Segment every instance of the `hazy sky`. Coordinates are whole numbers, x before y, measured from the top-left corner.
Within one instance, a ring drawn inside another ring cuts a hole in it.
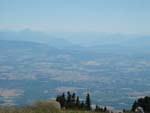
[[[127,33],[146,34],[150,34],[150,0],[0,0],[0,29],[12,29],[17,30],[27,28],[34,30],[42,31],[47,32],[59,31],[64,32],[62,31],[69,32],[106,32],[120,32]]]

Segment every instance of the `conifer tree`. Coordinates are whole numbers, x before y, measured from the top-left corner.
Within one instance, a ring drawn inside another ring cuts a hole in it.
[[[80,108],[80,103],[79,96],[77,96],[76,101],[76,107],[79,108]]]
[[[56,101],[59,102],[59,96],[57,94]]]
[[[72,97],[70,92],[68,90],[67,95],[67,103],[66,107],[69,108],[71,107],[71,97]]]
[[[82,100],[80,107],[81,105],[81,109],[84,109],[85,107],[85,105],[83,101]]]
[[[135,110],[138,106],[138,105],[137,101],[135,101],[132,106],[132,111],[136,111]]]
[[[73,104],[75,104],[75,100],[76,96],[74,92],[72,95],[72,99],[71,100]]]
[[[65,94],[64,92],[61,97],[61,106],[64,107],[65,107],[66,103]]]
[[[91,110],[91,102],[89,92],[86,97],[86,104],[85,102],[87,110]]]
[[[97,105],[96,104],[95,111],[99,111],[99,106]]]
[[[107,111],[107,107],[105,105],[104,110],[105,113]]]

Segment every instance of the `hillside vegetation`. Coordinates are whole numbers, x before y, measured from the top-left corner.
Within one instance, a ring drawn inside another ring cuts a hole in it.
[[[2,108],[0,109],[0,113],[60,113],[61,112],[59,103],[58,103],[54,101],[50,101],[48,102],[44,101],[42,102],[38,102],[30,106],[23,107],[17,108]]]
[[[38,103],[40,104],[35,104],[37,105],[21,108],[2,108],[0,109],[0,113],[104,113],[102,112],[87,111],[77,110],[62,110],[57,107],[57,105],[53,104],[49,104],[49,105],[46,103]]]
[[[64,92],[62,95],[58,95],[56,98],[56,101],[41,101],[31,104],[33,105],[21,107],[16,108],[10,107],[6,107],[0,108],[0,113],[109,113],[109,109],[108,111],[107,108],[102,108],[99,106],[97,104],[95,110],[92,110],[91,105],[90,96],[91,95],[87,94],[85,102],[80,102],[79,97],[76,98],[76,95],[77,94],[68,92],[66,97]],[[136,111],[136,113],[140,113],[142,112],[137,112],[136,107],[137,109],[139,105],[140,106],[144,109],[145,113],[149,113],[149,101],[150,97],[144,97],[146,98],[141,98],[134,102],[133,106],[132,107],[132,111]],[[119,112],[111,111],[111,113],[121,113],[123,112]],[[135,113],[133,112],[128,112],[124,111],[124,113]]]

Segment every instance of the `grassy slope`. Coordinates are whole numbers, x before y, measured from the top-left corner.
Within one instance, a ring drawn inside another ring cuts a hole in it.
[[[101,112],[87,111],[71,110],[62,110],[60,109],[60,105],[56,102],[39,102],[35,104],[34,105],[22,108],[0,108],[0,113],[99,113]]]
[[[51,109],[47,110],[42,109],[38,108],[40,109],[19,109],[21,110],[17,109],[13,109],[5,110],[7,109],[3,110],[5,109],[2,110],[1,108],[0,113],[99,113],[101,112],[88,111],[84,111],[70,110],[59,110],[59,111]]]

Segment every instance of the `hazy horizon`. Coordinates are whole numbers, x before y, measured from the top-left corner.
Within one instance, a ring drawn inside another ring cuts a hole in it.
[[[91,105],[97,105],[110,107],[114,110],[131,110],[134,101],[145,96],[150,96],[150,33],[150,0],[0,0],[0,113],[1,113],[1,107],[15,107],[19,108],[23,106],[28,106],[35,102],[42,100],[51,100],[56,98],[60,93],[69,91],[72,93],[74,92],[81,97],[79,102],[71,101],[78,99],[69,94],[67,101],[63,96],[61,98],[65,104],[67,109],[70,105],[74,109],[85,110],[84,106],[88,103],[83,101],[85,94],[90,93],[91,97]],[[75,103],[80,106],[74,106]],[[147,106],[147,100],[146,104],[140,101]]]
[[[150,13],[149,15],[150,6],[149,8],[150,1],[148,0],[140,1],[142,0],[128,0],[124,1],[116,0],[110,1],[112,0],[96,0],[92,1],[88,0],[81,0],[83,1],[78,0],[74,1],[66,0],[62,1],[58,0],[54,1],[50,0],[25,0],[27,1],[17,0],[10,1],[8,0],[0,0],[0,15],[1,19],[0,24],[0,29],[4,29],[19,30],[27,28],[34,31],[49,32],[100,32],[132,34],[149,35],[150,33],[149,28],[150,30]]]

